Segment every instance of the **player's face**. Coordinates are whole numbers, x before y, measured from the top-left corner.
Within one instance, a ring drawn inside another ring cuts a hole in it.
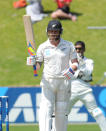
[[[77,53],[81,53],[79,54],[83,55],[84,51],[82,47],[82,45],[76,45],[75,48]]]
[[[60,40],[60,31],[56,30],[50,30],[47,32],[49,40],[51,43],[56,42]]]

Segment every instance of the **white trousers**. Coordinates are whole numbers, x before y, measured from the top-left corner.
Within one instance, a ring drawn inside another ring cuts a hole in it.
[[[39,114],[39,125],[40,131],[51,131],[52,123],[52,115],[54,111],[55,115],[55,123],[56,131],[66,131],[66,125],[65,125],[66,123],[64,118],[65,118],[67,107],[68,109],[69,100],[68,102],[71,93],[70,92],[70,82],[69,80],[59,79],[42,79],[41,84],[42,89],[41,100]]]
[[[89,112],[92,113],[92,112],[96,107],[97,109],[97,105],[94,97],[92,93],[93,92],[89,92],[85,94],[80,95],[82,94],[72,93],[71,96],[70,101],[69,110],[71,110],[74,104],[79,100],[83,102]]]
[[[71,96],[69,104],[69,106],[68,110],[69,108],[68,113],[69,115],[70,111],[75,103],[79,100],[83,102],[89,112],[94,118],[99,126],[101,130],[102,131],[106,131],[106,120],[100,108],[97,107],[96,101],[94,95],[93,96],[92,92],[89,92],[81,95],[80,93],[72,93]]]

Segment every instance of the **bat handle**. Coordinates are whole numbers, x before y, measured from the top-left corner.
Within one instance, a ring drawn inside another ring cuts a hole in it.
[[[36,68],[36,65],[33,65],[34,73],[35,78],[37,76],[38,76]]]

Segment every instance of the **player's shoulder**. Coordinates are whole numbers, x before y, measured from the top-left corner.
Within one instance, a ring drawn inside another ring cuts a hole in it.
[[[88,63],[94,64],[92,63],[94,63],[93,59],[85,57],[85,61]]]
[[[61,38],[61,42],[64,44],[69,47],[73,47],[74,45],[72,42],[62,39]]]

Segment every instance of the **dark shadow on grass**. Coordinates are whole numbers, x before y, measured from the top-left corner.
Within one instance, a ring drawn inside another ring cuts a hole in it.
[[[75,14],[78,18],[78,16],[82,16],[83,14],[84,13],[73,12],[69,12],[72,13],[74,16]]]
[[[44,10],[43,14],[44,13],[50,14],[54,11],[50,10]]]

